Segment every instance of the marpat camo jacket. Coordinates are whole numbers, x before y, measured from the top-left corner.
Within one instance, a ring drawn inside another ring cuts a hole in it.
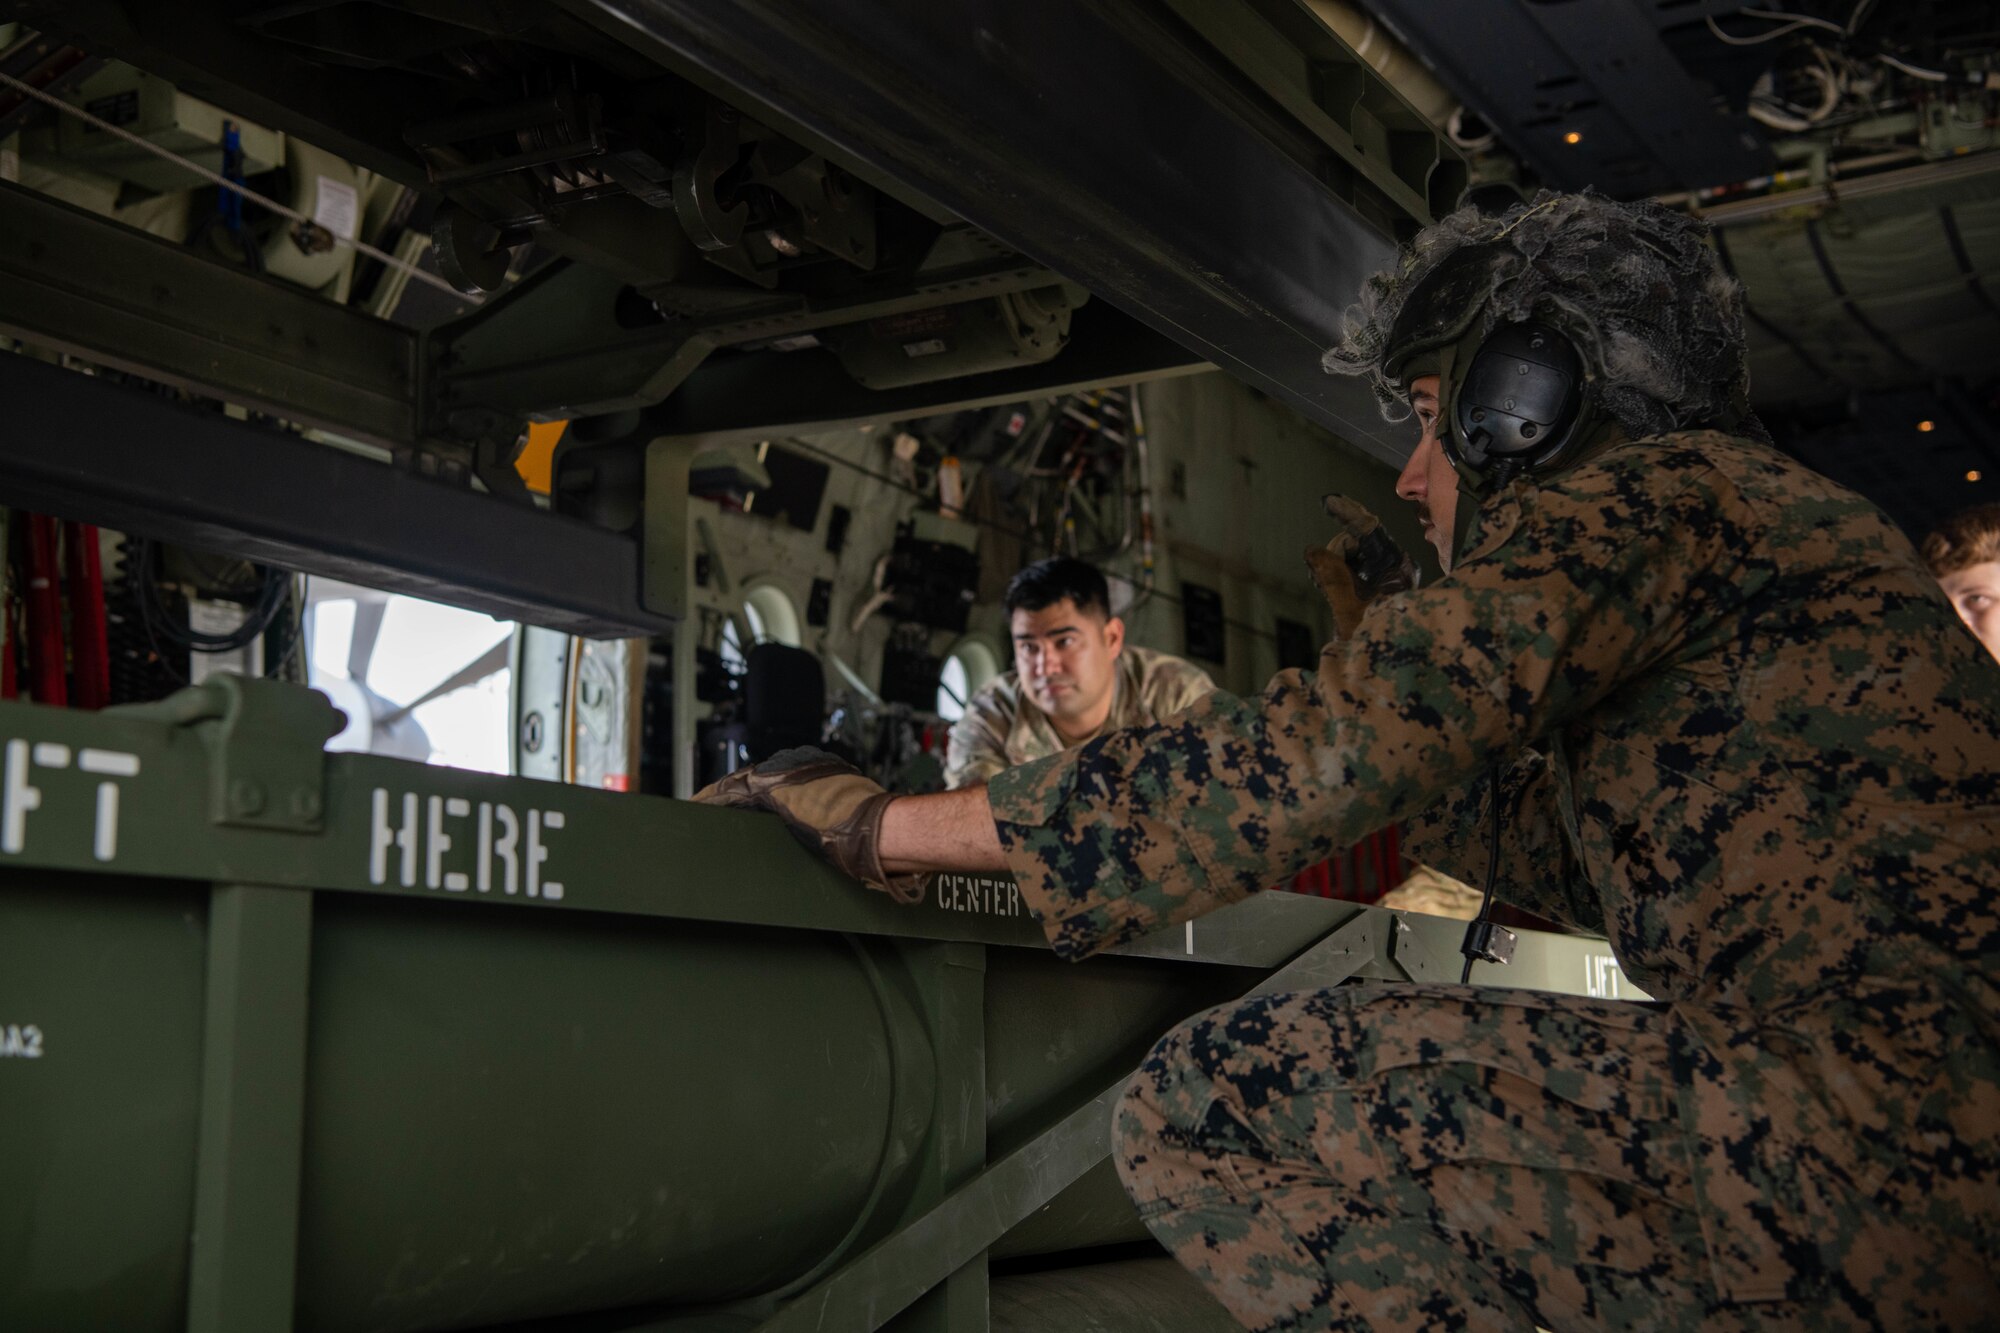
[[[1229,903],[1505,767],[1508,805],[1500,896],[1608,936],[1624,969],[1674,1015],[1675,1077],[1716,1284],[1727,1299],[1771,1298],[1785,1289],[1788,1246],[1837,1225],[1843,1209],[1921,1197],[1942,1238],[2000,1257],[2000,1020],[1994,1011],[2000,948],[2000,669],[1962,628],[1906,540],[1872,506],[1770,448],[1707,431],[1623,443],[1554,479],[1516,482],[1480,507],[1451,577],[1373,605],[1353,639],[1327,647],[1317,673],[1282,672],[1259,699],[1217,694],[1168,723],[1117,733],[994,778],[988,797],[1012,870],[1057,951],[1072,958]],[[1478,884],[1485,856],[1476,840],[1444,868]]]

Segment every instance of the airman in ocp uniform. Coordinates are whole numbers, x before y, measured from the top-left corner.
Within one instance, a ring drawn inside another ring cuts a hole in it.
[[[1963,632],[1911,546],[1873,507],[1772,449],[1748,406],[1740,295],[1715,262],[1699,223],[1652,204],[1550,194],[1496,218],[1464,210],[1431,227],[1366,292],[1328,368],[1370,376],[1389,411],[1418,418],[1423,436],[1401,482],[1450,570],[1438,584],[1375,599],[1313,673],[1283,672],[1255,699],[1217,693],[1182,715],[997,775],[986,789],[893,799],[794,755],[734,776],[708,797],[777,810],[799,835],[874,885],[920,869],[1011,870],[1058,953],[1074,958],[1241,898],[1298,866],[1470,787],[1503,836],[1490,868],[1483,837],[1463,837],[1443,868],[1530,910],[1602,933],[1655,1006],[1472,986],[1353,987],[1259,998],[1199,1015],[1167,1035],[1134,1078],[1116,1119],[1117,1164],[1152,1231],[1250,1329],[1982,1327],[2000,1299],[2000,668]]]
[[[948,733],[945,785],[954,789],[987,781],[1007,768],[1063,752],[1108,731],[1155,723],[1186,708],[1216,688],[1206,673],[1186,659],[1129,644],[1123,619],[1112,611],[1109,583],[1097,568],[1077,558],[1060,556],[1037,561],[1014,574],[1004,599],[1015,666],[974,692]]]

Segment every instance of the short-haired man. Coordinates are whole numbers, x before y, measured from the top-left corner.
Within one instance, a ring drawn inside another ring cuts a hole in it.
[[[982,783],[1006,769],[1070,749],[1109,731],[1152,724],[1182,711],[1216,689],[1206,672],[1179,657],[1126,644],[1123,619],[1112,614],[1107,580],[1096,567],[1075,558],[1057,557],[1029,564],[1012,578],[1004,595],[1015,667],[976,691],[948,735],[946,786],[953,789]]]
[[[869,883],[925,869],[1011,871],[1058,954],[1075,958],[1239,899],[1306,861],[1479,780],[1498,788],[1499,895],[1603,935],[1654,1005],[1474,986],[1354,986],[1252,998],[1190,1019],[1162,1041],[1131,1082],[1115,1125],[1118,1170],[1151,1230],[1251,1330],[1580,1328],[1869,1330],[1990,1327],[2000,1306],[2000,671],[1950,621],[1918,554],[1875,508],[1773,449],[1748,405],[1742,298],[1695,220],[1653,203],[1547,193],[1501,217],[1463,209],[1419,233],[1395,270],[1373,278],[1329,369],[1363,375],[1421,434],[1398,492],[1418,506],[1449,573],[1436,583],[1377,601],[1311,673],[1282,671],[1258,698],[1216,694],[1180,716],[1001,774],[986,789],[894,798],[828,757],[796,752],[731,776],[708,799],[766,808]]]
[[[1996,660],[2000,662],[2000,502],[1971,507],[1952,516],[1924,540],[1922,556],[1963,622]]]

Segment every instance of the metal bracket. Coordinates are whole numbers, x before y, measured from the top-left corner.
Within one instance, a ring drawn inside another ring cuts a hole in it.
[[[1397,914],[1392,935],[1391,958],[1413,981],[1455,983],[1458,979],[1454,970],[1438,960],[1436,956],[1423,942],[1421,937]]]
[[[156,703],[109,710],[129,719],[165,722],[193,729],[208,751],[209,814],[217,825],[287,832],[318,833],[324,829],[324,787],[325,743],[345,727],[345,716],[319,692],[283,682],[222,673]]]
[[[1109,1153],[1112,1110],[1128,1079],[1123,1076],[1047,1130],[949,1193],[939,1205],[876,1245],[757,1327],[753,1333],[870,1333],[976,1257],[996,1239],[1066,1188]]]
[[[1351,978],[1372,959],[1386,955],[1389,945],[1381,929],[1383,918],[1376,912],[1362,911],[1307,948],[1248,993],[1251,997],[1288,991],[1329,988]]]
[[[1461,953],[1472,959],[1498,965],[1506,965],[1512,961],[1517,936],[1511,931],[1488,920],[1479,920],[1469,925]]]
[[[345,727],[345,716],[319,692],[276,681],[250,679],[224,674],[202,683],[221,701],[221,714],[198,728],[210,749],[210,808],[212,821],[221,825],[318,834],[323,828],[324,744]]]

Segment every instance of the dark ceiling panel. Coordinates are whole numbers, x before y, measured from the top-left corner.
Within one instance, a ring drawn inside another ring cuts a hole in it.
[[[1837,402],[1853,394],[1898,391],[1948,378],[1978,384],[2000,368],[2000,301],[2000,170],[1960,179],[1935,168],[1911,171],[1906,187],[1833,207],[1803,207],[1742,222],[1717,217],[1716,249],[1744,287],[1751,311],[1752,396],[1761,411],[1784,410],[1803,404]]]
[[[1770,171],[1773,161],[1763,137],[1748,118],[1719,107],[1717,92],[1696,78],[1669,49],[1660,29],[1740,7],[1701,0],[1565,0],[1369,0],[1369,5],[1547,184],[1568,190],[1590,186],[1623,198],[1737,182]]]
[[[1816,470],[1860,493],[1882,508],[1916,542],[1951,513],[1970,505],[2000,499],[2000,437],[1993,391],[1974,395],[1949,386],[1941,390],[1926,387],[1862,396],[1851,405],[1852,414],[1837,422],[1775,421],[1778,444]]]

